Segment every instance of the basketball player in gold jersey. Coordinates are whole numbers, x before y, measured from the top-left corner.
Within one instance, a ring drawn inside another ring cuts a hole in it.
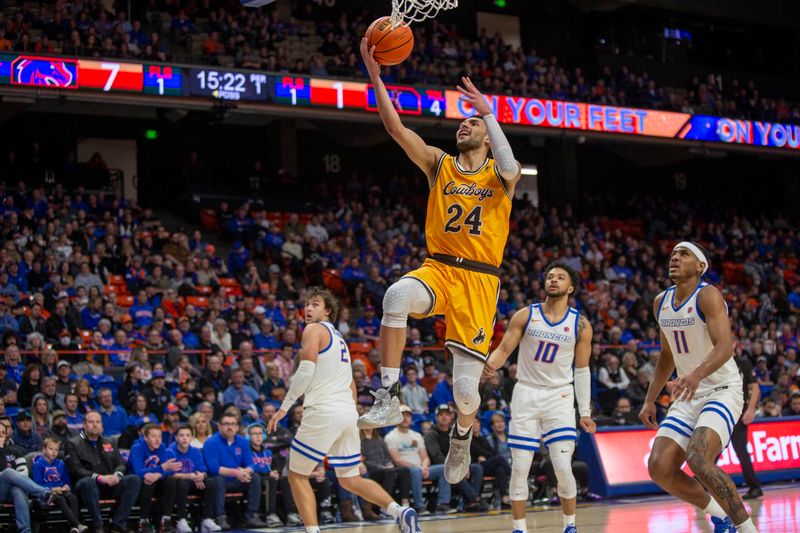
[[[444,469],[445,478],[452,484],[460,482],[469,470],[472,423],[480,403],[479,382],[491,345],[499,286],[499,270],[509,230],[509,219],[514,189],[520,177],[520,164],[515,160],[510,146],[486,100],[468,78],[462,78],[463,87],[459,86],[462,100],[472,105],[476,115],[461,122],[456,134],[457,156],[450,156],[437,147],[427,145],[416,133],[404,126],[380,77],[380,68],[365,38],[361,44],[361,52],[374,88],[379,114],[387,131],[407,155],[426,175],[430,189],[426,217],[426,239],[429,256],[420,268],[407,274],[388,289],[384,299],[380,337],[382,388],[375,393],[376,401],[371,410],[359,419],[359,428],[374,428],[397,424],[402,421],[399,405],[399,369],[405,344],[408,315],[419,318],[434,315],[446,315],[446,347],[453,355],[453,394],[458,412]],[[495,159],[489,158],[490,149]]]

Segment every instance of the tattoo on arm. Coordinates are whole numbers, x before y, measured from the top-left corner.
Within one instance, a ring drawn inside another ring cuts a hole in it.
[[[588,320],[585,316],[581,315],[579,316],[578,329],[578,336],[580,336],[589,324]]]
[[[730,477],[714,463],[719,450],[710,450],[709,445],[710,433],[714,432],[708,427],[699,427],[694,432],[687,451],[687,458],[694,473],[714,499],[718,502],[735,524],[742,524],[749,516]]]

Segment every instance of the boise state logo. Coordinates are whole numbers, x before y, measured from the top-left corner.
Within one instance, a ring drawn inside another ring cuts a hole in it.
[[[14,61],[12,67],[12,84],[66,88],[73,87],[77,88],[77,63],[71,62],[27,57],[21,56]]]
[[[46,482],[58,482],[61,480],[60,475],[56,466],[49,466],[44,468],[43,475],[43,480]]]
[[[271,466],[272,460],[272,456],[258,456],[254,455],[253,458],[254,464],[262,467],[267,466],[265,467]]]
[[[145,468],[152,468],[157,467],[160,463],[160,459],[157,455],[152,455],[148,457],[145,460],[144,464]]]
[[[181,466],[181,473],[193,473],[195,470],[193,461],[190,459],[182,459],[180,460]]]

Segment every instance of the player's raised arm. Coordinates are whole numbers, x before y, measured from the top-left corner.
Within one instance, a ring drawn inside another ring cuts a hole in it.
[[[461,99],[471,104],[476,113],[483,118],[486,127],[493,158],[495,159],[498,174],[511,185],[515,184],[521,177],[521,166],[515,158],[511,147],[496,118],[483,95],[475,86],[468,77],[462,77],[463,86],[456,86],[462,94]],[[510,194],[514,190],[509,189]]]
[[[307,390],[313,381],[317,358],[320,352],[330,342],[330,333],[325,326],[317,323],[310,323],[303,332],[301,342],[301,349],[298,355],[299,365],[291,380],[291,385],[280,408],[271,418],[266,432],[270,433],[276,429],[278,423],[287,413],[292,406]]]
[[[715,287],[709,285],[700,290],[697,297],[697,306],[705,318],[709,336],[714,347],[700,365],[689,375],[680,377],[674,381],[673,395],[677,399],[692,400],[701,380],[709,376],[723,366],[727,361],[733,357],[733,343],[730,322],[724,300],[719,290]]]
[[[639,417],[646,426],[652,429],[657,429],[656,410],[655,405],[656,397],[663,388],[675,369],[674,358],[663,330],[660,335],[661,351],[653,376],[648,387],[648,389]],[[658,317],[658,308],[663,298],[664,293],[660,293],[656,298],[654,302],[654,313]]]
[[[513,350],[519,344],[530,315],[530,307],[525,307],[514,314],[500,344],[490,355],[487,361],[484,369],[484,373],[487,378],[494,374],[497,370],[503,366]]]
[[[581,315],[579,318],[578,329],[578,338],[575,350],[575,361],[574,382],[575,396],[577,401],[580,418],[580,424],[584,430],[592,434],[596,428],[595,422],[591,418],[591,377],[589,365],[592,348],[593,331],[592,327],[587,318]]]
[[[380,77],[380,66],[373,57],[374,47],[370,50],[366,37],[361,40],[361,54],[367,68],[368,73],[373,86],[379,114],[388,133],[401,147],[409,158],[425,173],[428,179],[429,185],[433,184],[439,159],[443,153],[441,149],[427,145],[419,135],[404,126]]]

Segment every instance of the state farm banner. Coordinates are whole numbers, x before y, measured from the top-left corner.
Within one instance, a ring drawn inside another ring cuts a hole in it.
[[[589,438],[584,437],[581,442],[581,458],[592,466],[592,486],[608,495],[652,492],[655,488],[648,474],[647,463],[657,431],[643,428],[599,428],[598,432]],[[790,479],[797,476],[800,471],[800,418],[782,419],[758,419],[748,427],[748,450],[756,472],[765,480]],[[732,447],[728,446],[722,453],[717,463],[725,472],[735,476],[741,474],[740,461]],[[685,463],[682,469],[692,476],[690,468]]]

